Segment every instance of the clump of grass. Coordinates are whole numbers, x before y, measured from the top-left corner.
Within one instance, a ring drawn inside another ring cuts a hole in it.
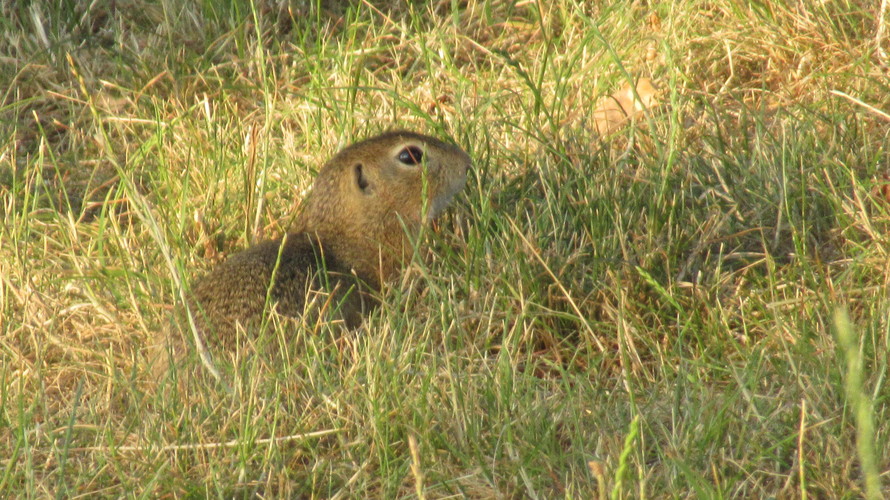
[[[884,111],[890,107],[878,6],[865,2],[759,6],[723,0],[704,7],[682,2],[603,6],[573,2],[293,3],[250,1],[159,3],[120,1],[76,4],[0,1],[0,184],[0,450],[0,494],[28,496],[153,496],[486,497],[838,496],[887,494],[887,401],[884,383],[888,358],[888,209],[874,193],[890,167]],[[152,378],[146,352],[167,324],[186,283],[234,251],[285,231],[319,165],[341,146],[394,126],[455,139],[476,162],[467,187],[400,281],[388,285],[383,304],[356,333],[331,325],[274,320],[260,341],[278,346],[280,357],[231,353],[231,390],[210,382],[198,366]],[[597,100],[638,77],[651,77],[661,86],[660,105],[610,137],[598,136],[591,116]],[[856,388],[873,401],[871,432],[858,412],[832,321],[837,304],[845,304],[861,336]]]

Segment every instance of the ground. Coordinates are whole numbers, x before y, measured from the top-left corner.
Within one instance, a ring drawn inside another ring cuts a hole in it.
[[[244,0],[45,2],[0,2],[0,446],[0,497],[214,497],[849,498],[890,496],[890,414],[887,375],[890,356],[890,13],[885,2],[616,2],[367,2]],[[320,165],[342,146],[391,128],[406,128],[456,142],[475,159],[467,187],[428,235],[402,278],[386,285],[382,306],[354,333],[334,324],[273,319],[265,332],[252,332],[281,356],[231,353],[229,384],[217,384],[196,370],[152,373],[148,353],[169,324],[191,281],[233,252],[286,231]],[[631,84],[646,78],[658,89],[641,111],[612,129],[599,127],[598,112]]]

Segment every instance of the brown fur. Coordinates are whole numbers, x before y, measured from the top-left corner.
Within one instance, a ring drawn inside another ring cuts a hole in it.
[[[373,297],[385,281],[399,274],[410,249],[409,233],[415,233],[425,221],[435,217],[464,185],[471,158],[459,148],[430,137],[409,132],[389,132],[352,145],[342,150],[324,165],[314,183],[293,231],[281,239],[263,242],[233,256],[194,284],[188,306],[195,318],[199,337],[193,342],[213,349],[233,343],[238,323],[249,328],[261,319],[270,306],[284,316],[302,317],[310,298],[352,329],[360,324],[363,316],[377,302]],[[424,156],[422,165],[406,165],[399,161],[399,154],[407,147],[421,148]],[[186,319],[179,322],[183,332],[190,332]]]

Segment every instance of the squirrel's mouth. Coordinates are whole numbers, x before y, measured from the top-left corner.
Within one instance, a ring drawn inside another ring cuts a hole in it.
[[[431,202],[426,219],[428,223],[432,223],[443,213],[445,209],[450,203],[454,196],[460,189],[446,195],[443,195]]]
[[[462,175],[453,179],[449,185],[445,187],[444,192],[430,201],[426,219],[428,223],[434,221],[447,207],[451,202],[457,193],[458,193],[465,187],[467,179],[466,170]]]

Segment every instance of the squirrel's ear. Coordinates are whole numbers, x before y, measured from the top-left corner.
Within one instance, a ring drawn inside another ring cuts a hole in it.
[[[362,164],[358,162],[354,167],[355,182],[357,187],[365,194],[371,194],[372,191],[370,181],[365,175]]]

